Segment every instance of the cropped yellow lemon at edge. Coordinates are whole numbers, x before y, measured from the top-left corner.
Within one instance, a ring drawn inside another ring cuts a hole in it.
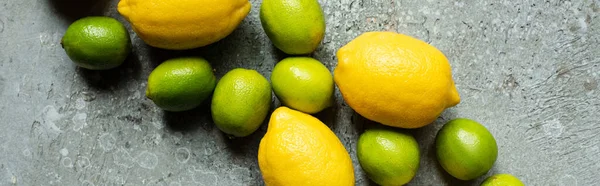
[[[326,125],[316,118],[310,115],[285,107],[279,107],[272,114],[269,122],[267,131],[260,143],[258,153],[258,163],[266,186],[295,186],[316,185],[339,186],[350,186],[354,185],[354,172],[352,162],[348,153],[342,143],[337,137]]]
[[[460,102],[460,98],[453,81],[449,62],[442,52],[425,42],[409,36],[392,32],[368,32],[359,36],[337,51],[338,64],[334,71],[334,80],[348,105],[365,118],[390,126],[404,128],[418,128],[431,123],[447,108],[454,106]]]
[[[251,3],[247,0],[121,0],[118,5],[118,11],[126,20],[130,22],[134,30],[140,38],[149,45],[159,48],[177,50],[191,49],[208,45],[220,40],[232,33],[235,28],[239,25],[249,12],[251,8]]]

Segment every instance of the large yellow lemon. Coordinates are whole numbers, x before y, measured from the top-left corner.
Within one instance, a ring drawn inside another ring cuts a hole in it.
[[[160,48],[178,50],[196,48],[210,44],[222,39],[231,33],[241,22],[249,12],[251,6],[248,0],[121,0],[118,5],[118,10],[121,15],[130,22],[134,30],[142,40],[143,40],[149,45]]]
[[[432,46],[422,41],[409,36],[391,32],[369,32],[361,35],[337,51],[338,64],[334,71],[334,80],[348,105],[358,113],[366,118],[386,125],[403,128],[418,128],[433,122],[446,108],[454,106],[461,101],[452,78],[450,65],[444,54]]]
[[[310,115],[284,107],[280,107],[272,113],[269,123],[267,132],[261,141],[259,146],[258,157],[259,166],[266,186],[307,186],[312,185],[335,186],[351,186],[355,183],[352,162],[348,153],[340,141],[332,131],[323,123]]]

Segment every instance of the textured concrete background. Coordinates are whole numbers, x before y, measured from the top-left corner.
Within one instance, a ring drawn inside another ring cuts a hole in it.
[[[218,77],[235,67],[256,69],[268,78],[275,63],[285,56],[273,48],[261,27],[258,17],[260,0],[252,0],[252,11],[236,31],[224,40],[202,49],[173,52],[148,47],[132,31],[133,53],[123,67],[107,71],[90,71],[76,68],[58,44],[70,22],[87,15],[104,15],[114,17],[125,23],[116,10],[117,0],[82,1],[78,0],[3,0],[0,4],[0,175],[0,185],[263,185],[256,159],[258,142],[266,130],[266,124],[251,137],[229,140],[212,124],[207,104],[193,111],[182,113],[164,113],[144,97],[147,76],[160,62],[173,57],[191,55],[205,56],[212,63]],[[598,185],[600,168],[600,98],[599,89],[600,73],[600,0],[525,0],[515,1],[426,0],[420,1],[394,0],[322,0],[322,5],[326,14],[327,32],[322,45],[313,55],[333,70],[336,62],[335,51],[362,32],[374,30],[391,30],[411,35],[431,43],[446,54],[452,65],[454,78],[462,98],[462,103],[444,113],[434,124],[413,131],[420,144],[422,154],[419,172],[410,185],[478,185],[482,179],[466,182],[457,181],[443,171],[435,160],[433,138],[442,124],[455,117],[466,117],[481,121],[495,136],[499,145],[498,160],[490,173],[512,173],[529,185]],[[354,113],[343,101],[337,91],[335,107],[317,115],[337,134],[352,156],[358,185],[370,184],[356,160],[355,143],[365,123],[371,123]]]

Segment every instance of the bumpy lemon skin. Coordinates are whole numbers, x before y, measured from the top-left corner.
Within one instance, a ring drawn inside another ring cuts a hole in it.
[[[339,186],[353,186],[355,181],[352,161],[347,151],[335,134],[324,124],[316,118],[310,115],[284,107],[279,107],[271,115],[267,132],[261,141],[259,146],[258,157],[259,166],[266,186],[299,186],[316,185]]]
[[[442,52],[425,42],[409,36],[392,32],[368,32],[361,35],[344,46],[337,51],[338,64],[334,71],[334,80],[347,104],[358,113],[368,119],[390,126],[404,128],[418,128],[431,123],[447,108],[454,106],[460,102],[460,97],[456,89],[452,77],[450,64]]]
[[[142,40],[151,46],[159,48],[175,50],[181,50],[195,48],[205,46],[221,40],[233,32],[251,10],[251,3],[247,0],[121,0],[118,4],[118,11],[126,20],[130,22],[133,29]]]

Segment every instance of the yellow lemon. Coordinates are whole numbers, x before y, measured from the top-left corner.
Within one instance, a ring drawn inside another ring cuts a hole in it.
[[[248,0],[121,0],[118,5],[118,10],[121,15],[130,22],[134,30],[142,40],[143,40],[149,45],[160,48],[178,50],[196,48],[210,44],[222,39],[231,33],[237,27],[250,11],[251,6]]]
[[[266,186],[295,186],[316,185],[339,186],[349,186],[354,185],[354,176],[352,162],[348,153],[340,141],[332,131],[324,124],[316,118],[307,114],[284,107],[280,107],[272,113],[268,126],[268,129],[259,146],[258,157],[259,166]]]
[[[525,186],[519,179],[514,176],[510,174],[496,174],[492,176],[484,180],[484,182],[479,186]]]
[[[416,128],[424,126],[434,121],[446,108],[454,106],[460,102],[460,98],[453,82],[449,63],[444,54],[432,46],[422,41],[409,36],[391,32],[369,32],[361,35],[337,51],[338,64],[334,71],[334,81],[338,86],[343,97],[350,107],[366,118],[390,126],[404,128]]]

